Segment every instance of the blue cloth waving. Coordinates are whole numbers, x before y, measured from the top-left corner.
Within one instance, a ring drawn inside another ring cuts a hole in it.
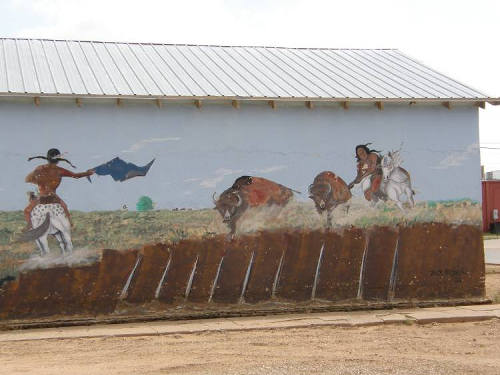
[[[145,166],[140,167],[132,163],[126,162],[118,157],[113,159],[92,169],[94,170],[96,174],[102,176],[106,175],[110,175],[114,180],[122,182],[134,177],[141,176],[146,176],[155,159],[154,159]]]

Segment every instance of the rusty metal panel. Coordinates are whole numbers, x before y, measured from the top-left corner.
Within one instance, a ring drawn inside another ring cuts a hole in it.
[[[108,313],[114,311],[122,291],[136,263],[138,254],[136,250],[122,251],[107,249],[103,252],[95,285],[90,295],[90,306],[93,312],[98,313]]]
[[[26,272],[20,274],[19,281],[19,287],[17,291],[17,302],[15,306],[15,317],[45,316],[60,314],[64,314],[67,307],[66,302],[64,297],[69,295],[72,285],[72,270],[68,267],[55,267],[47,269],[37,269]]]
[[[414,298],[421,299],[444,298],[457,298],[471,296],[480,296],[482,292],[482,280],[484,280],[484,257],[480,229],[469,226],[460,226],[454,229],[451,225],[438,223],[428,223],[424,224],[416,224],[410,227],[402,228],[400,232],[399,258],[395,291],[395,298]]]
[[[454,228],[455,240],[454,244],[457,249],[458,256],[455,258],[454,267],[464,267],[460,280],[460,284],[453,283],[450,288],[456,288],[461,291],[460,297],[480,297],[484,296],[485,290],[485,272],[484,249],[484,245],[480,228],[468,225],[460,225]]]
[[[153,300],[155,296],[155,292],[164,270],[170,256],[170,250],[169,246],[160,244],[146,246],[141,250],[142,260],[138,267],[134,277],[131,282],[126,300],[132,303],[141,303]]]
[[[90,265],[71,268],[71,284],[68,295],[64,297],[64,307],[62,311],[69,314],[77,314],[83,311],[91,311],[93,308],[90,302],[91,295],[96,283],[99,271],[99,263],[95,263]]]
[[[373,227],[368,234],[369,238],[366,253],[362,278],[362,289],[361,298],[369,300],[373,299],[380,300],[387,300],[389,293],[389,289],[393,267],[395,260],[396,247],[398,243],[398,231],[393,228],[387,227]]]
[[[325,234],[325,244],[322,263],[320,268],[316,296],[318,298],[328,300],[340,300],[356,298],[358,294],[361,266],[366,243],[365,233],[362,229],[356,228],[345,229],[341,235],[332,231]]]
[[[251,272],[252,265],[249,264],[253,252],[256,252],[258,247],[258,239],[254,236],[242,236],[242,237],[226,246],[226,251],[223,262],[220,269],[220,273],[214,290],[213,301],[221,303],[237,303],[241,296],[245,278],[247,271]]]
[[[212,288],[220,263],[225,251],[225,240],[223,235],[204,240],[197,241],[199,249],[199,256],[193,279],[191,288],[188,299],[191,302],[208,302]]]
[[[286,248],[285,236],[283,232],[261,232],[256,243],[256,251],[252,269],[249,278],[246,292],[244,297],[246,302],[253,303],[268,300],[272,297],[273,288],[273,284],[279,271],[280,261]]]
[[[18,292],[19,286],[19,279],[4,283],[0,289],[0,318],[5,319],[12,315],[15,316],[15,310],[16,306],[19,296]]]
[[[277,290],[277,296],[281,298],[299,301],[311,299],[314,279],[320,252],[323,245],[324,239],[323,233],[319,231],[292,232],[287,234],[287,245],[283,263],[282,271]]]
[[[200,242],[191,240],[182,240],[172,249],[171,256],[171,262],[170,267],[161,287],[158,298],[161,302],[168,303],[172,303],[178,300],[185,300],[186,288],[198,254]]]

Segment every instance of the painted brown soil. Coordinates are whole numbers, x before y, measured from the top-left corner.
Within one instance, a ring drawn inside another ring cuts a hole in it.
[[[17,318],[80,314],[108,314],[114,312],[119,301],[138,305],[156,300],[167,305],[181,305],[187,303],[207,304],[226,303],[278,301],[285,303],[307,303],[314,299],[330,302],[398,301],[446,299],[451,298],[481,298],[484,294],[484,261],[480,228],[465,225],[455,226],[439,223],[425,223],[404,227],[372,227],[368,229],[348,228],[338,232],[311,231],[263,232],[242,236],[229,242],[221,234],[203,239],[181,240],[178,244],[146,246],[140,251],[105,250],[99,263],[80,267],[56,267],[23,272],[16,281],[6,283],[0,291],[0,318]]]

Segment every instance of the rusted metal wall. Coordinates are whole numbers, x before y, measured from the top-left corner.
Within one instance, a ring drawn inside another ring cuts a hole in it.
[[[321,231],[263,232],[239,237],[233,241],[226,241],[222,235],[206,239],[184,240],[175,244],[146,246],[141,250],[104,250],[101,261],[88,266],[39,269],[21,273],[17,280],[5,283],[0,290],[0,318],[14,319],[55,315],[88,315],[116,313],[117,304],[121,301],[133,306],[155,302],[171,306],[193,303],[209,306],[232,304],[236,306],[242,303],[251,304],[268,301],[287,302],[328,301],[332,302],[353,301],[366,304],[372,301],[400,301],[482,297],[484,293],[484,259],[480,228],[476,226],[425,223],[407,226],[391,227],[349,228],[337,233]]]

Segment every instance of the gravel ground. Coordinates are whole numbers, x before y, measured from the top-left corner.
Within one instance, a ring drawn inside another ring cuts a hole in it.
[[[396,325],[350,328],[331,327],[261,331],[207,333],[166,336],[89,339],[49,340],[14,342],[0,344],[0,361],[3,374],[112,374],[347,374],[406,374],[410,375],[467,374],[498,375],[500,370],[500,320],[475,323],[416,325]]]

